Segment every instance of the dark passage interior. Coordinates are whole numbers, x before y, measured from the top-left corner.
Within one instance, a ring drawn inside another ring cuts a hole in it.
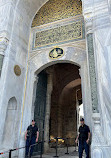
[[[40,132],[40,140],[44,140],[44,132],[46,132],[46,130],[49,130],[48,135],[49,139],[48,140],[56,137],[65,138],[75,138],[77,135],[77,131],[79,116],[77,111],[79,111],[77,109],[82,102],[81,82],[81,78],[79,74],[79,71],[80,67],[76,65],[72,64],[64,63],[60,63],[51,66],[45,69],[38,75],[38,79],[36,91],[36,97],[34,106],[35,108],[34,113],[34,117],[38,125]],[[46,117],[47,105],[47,96],[48,72],[50,71],[52,75],[52,90],[50,98],[50,109],[49,114],[50,112],[49,122],[45,128],[44,126]],[[70,139],[69,144],[72,145],[74,144],[74,139]],[[61,139],[59,143],[63,145],[65,145],[65,141]],[[41,149],[37,149],[35,150],[39,150]],[[43,129],[46,128],[45,130]]]
[[[51,107],[50,126],[50,138],[59,137],[63,138],[75,138],[77,134],[77,101],[78,99],[81,105],[82,100],[81,85],[81,79],[79,73],[79,67],[75,65],[71,64],[58,64],[53,66],[53,89],[51,99]],[[72,139],[72,140],[70,139],[70,146],[72,143],[72,145],[74,144],[74,140]]]

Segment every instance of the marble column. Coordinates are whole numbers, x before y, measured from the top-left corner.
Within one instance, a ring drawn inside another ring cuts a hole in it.
[[[77,119],[76,117],[77,121],[77,134],[78,136],[78,131],[80,123],[78,122],[80,122],[79,117],[79,111],[80,107],[79,109],[79,104],[77,96],[77,90],[76,92],[76,107]]]
[[[102,130],[101,126],[100,113],[98,106],[98,96],[97,83],[97,79],[96,68],[95,61],[94,46],[94,42],[93,29],[93,19],[91,13],[88,19],[87,17],[85,20],[86,26],[86,32],[87,48],[87,60],[89,73],[90,83],[91,102],[92,104],[92,135],[91,154],[91,158],[95,158],[96,157],[100,158],[104,157],[101,155],[103,155],[102,150],[97,146],[104,146],[106,144]]]
[[[51,95],[53,86],[52,79],[52,70],[50,69],[49,68],[46,72],[48,73],[47,88],[46,103],[46,111],[45,118],[44,133],[44,142],[45,140],[44,147],[44,152],[46,153],[49,149],[49,123],[50,117],[51,103]]]

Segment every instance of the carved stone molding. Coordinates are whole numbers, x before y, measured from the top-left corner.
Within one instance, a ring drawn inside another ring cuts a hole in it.
[[[79,70],[79,74],[81,77],[81,67]]]
[[[1,35],[0,40],[0,53],[1,55],[5,55],[5,51],[7,48],[9,41],[7,37],[2,37]]]
[[[33,82],[36,83],[34,82],[38,83],[38,81],[39,77],[35,74],[34,73],[34,78]]]
[[[93,113],[92,119],[93,119],[94,126],[92,138],[92,147],[98,146],[99,144],[99,146],[106,145],[106,140],[105,142],[104,136],[102,132],[100,120],[100,113]]]

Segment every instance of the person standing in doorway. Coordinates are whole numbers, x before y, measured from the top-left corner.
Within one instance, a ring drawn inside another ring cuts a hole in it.
[[[81,121],[81,126],[79,128],[79,136],[77,136],[76,141],[77,144],[79,139],[79,158],[82,158],[83,152],[83,151],[85,148],[86,158],[89,158],[89,146],[90,136],[91,136],[89,127],[84,123],[84,118],[81,118],[80,123]]]
[[[38,128],[37,125],[36,125],[34,120],[32,120],[32,124],[30,126],[29,125],[25,134],[26,146],[26,152],[25,157],[27,158],[29,153],[29,150],[30,146],[38,142],[39,134]],[[34,146],[32,146],[30,150],[30,156],[29,154],[30,158],[31,158],[33,152]]]

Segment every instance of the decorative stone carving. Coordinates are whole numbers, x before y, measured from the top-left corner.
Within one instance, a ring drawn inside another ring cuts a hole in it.
[[[59,48],[54,48],[54,49],[50,51],[49,56],[51,59],[56,59],[61,57],[65,54],[64,53],[63,49]]]
[[[92,119],[93,117],[94,126],[92,127],[94,127],[93,131],[92,140],[92,146],[96,146],[101,145],[101,146],[106,144],[106,142],[104,138],[104,135],[102,133],[100,121],[100,114],[98,113],[93,113]]]
[[[93,9],[92,0],[87,1],[85,2],[84,0],[83,6],[85,5],[85,8],[83,7],[83,11],[85,26],[86,34],[91,33],[92,33],[93,23]],[[87,8],[86,6],[87,4]]]
[[[17,65],[14,66],[14,71],[17,76],[20,76],[21,74],[21,68]]]
[[[93,17],[89,15],[90,16],[86,19],[85,20],[86,32],[86,34],[92,33],[93,21]]]
[[[97,91],[96,75],[95,68],[95,60],[94,55],[93,40],[93,34],[91,33],[87,35],[88,50],[88,53],[89,67],[90,81],[91,91],[92,105],[92,109],[94,113],[95,113],[99,112],[98,108],[98,104]]]
[[[4,38],[2,34],[0,37],[0,77],[1,75],[2,68],[4,56],[5,55],[5,51],[7,48],[9,40],[5,37]]]
[[[52,28],[45,28],[47,27],[42,28],[42,31],[41,28],[37,28],[37,30],[35,31],[33,43],[33,49],[36,49],[41,47],[53,45],[59,43],[59,44],[62,43],[72,42],[76,40],[80,40],[85,38],[84,33],[85,32],[84,29],[84,21],[82,16],[81,16],[77,18],[73,18],[69,24],[69,21],[65,21],[67,22],[63,25],[62,23],[58,23],[58,25],[53,25]]]
[[[92,157],[97,158],[103,158],[103,154],[101,148],[100,150],[100,146],[106,146],[106,141],[102,132],[100,121],[100,114],[98,113],[93,113],[93,116],[92,116],[94,124],[93,129],[92,140],[92,144],[91,148],[92,152]]]
[[[45,24],[59,20],[69,18],[73,16],[81,15],[82,13],[82,4],[81,0],[49,0],[47,3],[42,6],[35,16],[33,21],[32,23],[32,27],[33,27]]]
[[[5,51],[8,45],[9,41],[6,37],[0,37],[0,54],[5,55]]]

